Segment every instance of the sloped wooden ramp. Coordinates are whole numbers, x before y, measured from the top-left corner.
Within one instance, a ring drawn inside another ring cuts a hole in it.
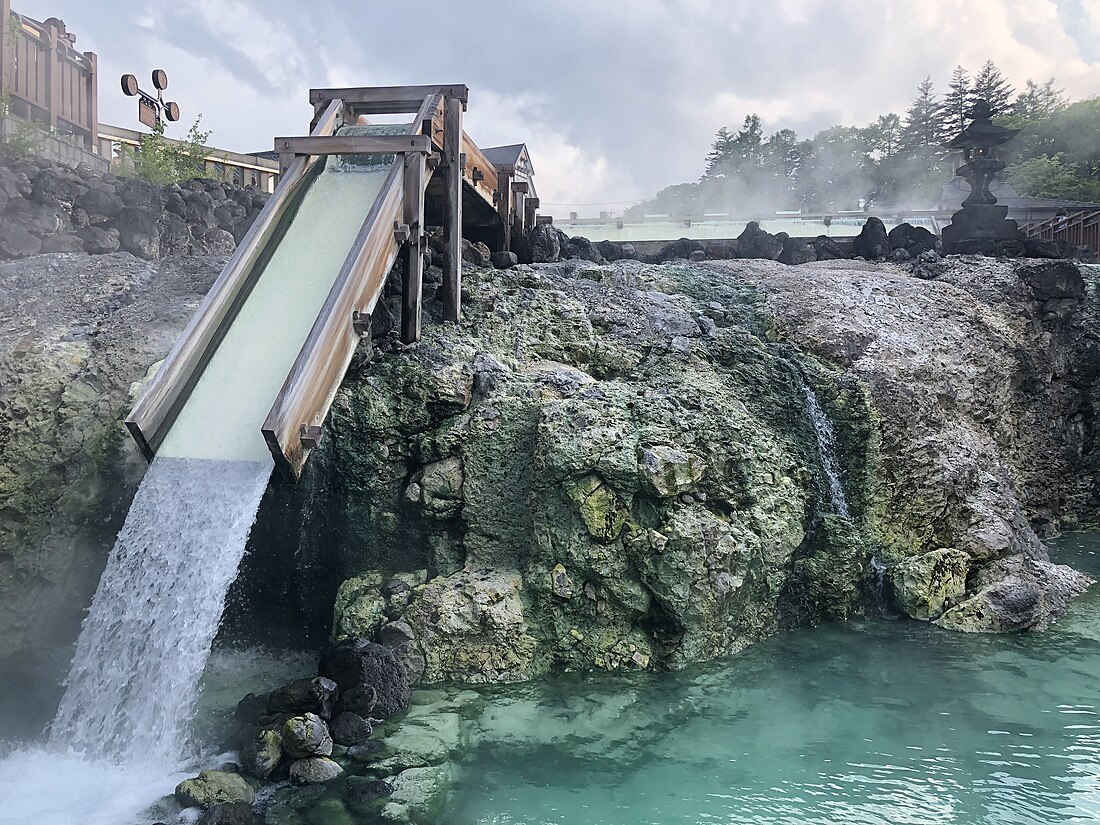
[[[420,338],[422,282],[426,226],[444,226],[444,318],[455,323],[461,318],[462,234],[505,250],[516,232],[532,221],[530,172],[517,176],[515,147],[501,147],[495,164],[461,128],[469,90],[462,85],[312,89],[314,117],[309,136],[274,139],[284,172],[278,187],[125,422],[148,459],[159,453],[184,457],[259,460],[269,453],[285,478],[298,479],[311,449],[318,445],[327,413],[360,340],[370,332],[370,319],[398,255],[403,258],[401,339],[408,344]],[[412,113],[413,121],[404,128],[363,126],[367,116]]]

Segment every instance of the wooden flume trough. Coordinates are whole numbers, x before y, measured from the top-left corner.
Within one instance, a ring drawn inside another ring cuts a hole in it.
[[[390,170],[262,427],[262,433],[277,467],[288,480],[299,478],[310,451],[319,444],[322,427],[342,379],[362,338],[370,333],[370,319],[381,296],[385,281],[400,254],[403,260],[401,340],[409,344],[420,339],[426,212],[429,206],[444,232],[443,300],[444,320],[458,322],[461,315],[462,228],[506,250],[515,232],[534,222],[528,181],[515,181],[513,164],[494,165],[461,128],[469,95],[466,85],[311,89],[314,116],[309,136],[275,138],[283,174],[280,183],[125,422],[147,459],[151,460],[281,239],[281,235],[326,155],[384,154],[397,156]],[[338,135],[341,126],[357,124],[361,116],[416,113],[404,135]]]

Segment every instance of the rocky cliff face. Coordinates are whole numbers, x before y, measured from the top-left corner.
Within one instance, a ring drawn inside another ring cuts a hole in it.
[[[404,349],[383,334],[355,365],[341,389],[307,484],[271,494],[280,506],[262,510],[254,542],[284,533],[263,522],[288,502],[313,513],[293,534],[324,544],[325,564],[343,571],[333,635],[371,637],[406,653],[406,667],[426,680],[509,681],[557,670],[673,667],[735,651],[786,626],[837,619],[875,609],[874,559],[884,568],[887,595],[897,610],[959,630],[1042,629],[1088,581],[1047,561],[1040,538],[1062,527],[1096,522],[1097,278],[1073,263],[938,259],[903,267],[843,261],[788,266],[770,261],[647,264],[574,262],[466,272],[464,325],[428,324],[423,343]],[[133,387],[165,353],[221,267],[221,259],[171,259],[153,264],[123,254],[103,257],[49,255],[0,266],[4,347],[0,354],[0,591],[0,656],[73,633],[142,468],[119,423],[132,401]],[[811,391],[832,420],[841,490],[831,489],[807,403]]]
[[[429,580],[394,604],[382,579],[348,581],[336,615],[335,635],[387,635],[414,650],[428,680],[512,680],[556,669],[670,667],[736,650],[784,626],[843,617],[869,608],[868,566],[873,556],[883,563],[893,604],[911,615],[960,630],[1042,629],[1088,581],[1048,561],[1038,533],[1095,520],[1092,427],[1095,332],[1079,268],[1066,262],[1009,263],[974,258],[940,261],[935,273],[848,261],[789,267],[771,262],[666,265],[570,263],[471,276],[465,326],[432,328],[419,348],[386,354],[346,382],[331,419],[340,541],[360,570],[425,567]],[[806,410],[806,386],[819,394],[837,429],[837,452],[851,517],[840,518],[823,479],[822,459]]]

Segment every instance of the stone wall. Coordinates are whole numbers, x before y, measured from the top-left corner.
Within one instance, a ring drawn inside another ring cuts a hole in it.
[[[106,254],[122,251],[150,261],[169,256],[227,255],[232,253],[270,196],[254,186],[238,187],[212,180],[198,179],[162,187],[132,178],[117,178],[83,164],[72,168],[39,157],[15,158],[0,153],[0,260],[23,258],[47,252]]]

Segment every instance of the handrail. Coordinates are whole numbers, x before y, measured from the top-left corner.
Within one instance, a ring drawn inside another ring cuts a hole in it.
[[[206,365],[231,324],[265,263],[270,242],[286,215],[295,205],[299,191],[317,167],[318,158],[298,157],[294,161],[236,250],[128,417],[125,423],[147,458],[151,459]],[[333,134],[340,124],[341,106],[335,100],[328,107],[311,134],[318,136]]]

